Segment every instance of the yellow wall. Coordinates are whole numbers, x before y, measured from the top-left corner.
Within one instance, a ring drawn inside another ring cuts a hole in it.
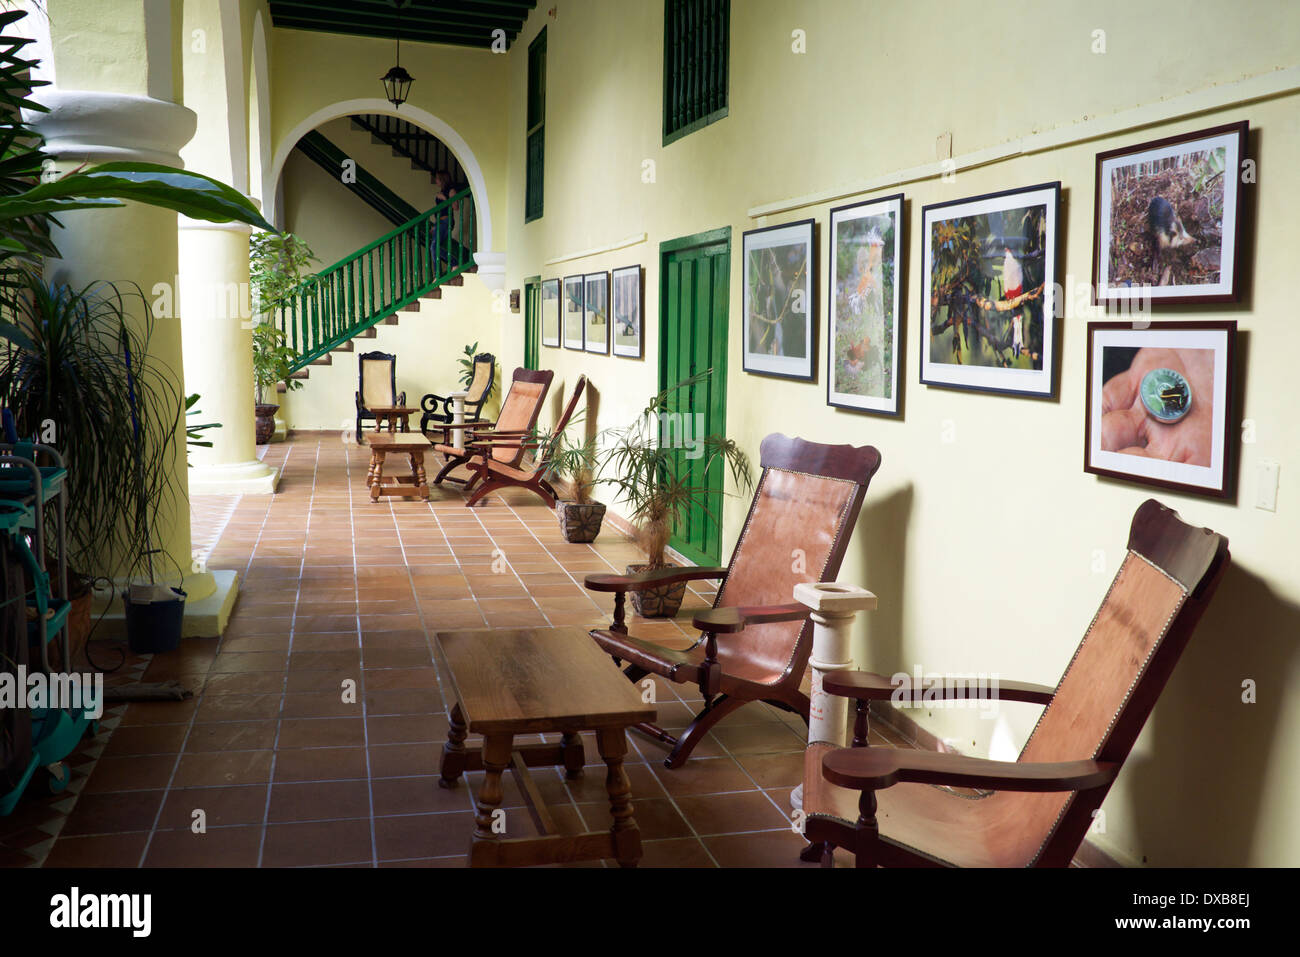
[[[1086,316],[1067,305],[1058,402],[930,389],[917,383],[919,220],[923,204],[1058,179],[1063,183],[1062,276],[1086,282],[1090,272],[1094,156],[1100,150],[1241,119],[1249,120],[1260,171],[1249,271],[1254,285],[1239,306],[1169,310],[1168,317],[1239,320],[1245,416],[1255,421],[1257,441],[1241,449],[1239,505],[1160,491],[1156,497],[1231,538],[1235,563],[1106,805],[1106,831],[1091,838],[1125,860],[1157,864],[1300,864],[1300,829],[1291,806],[1300,778],[1300,687],[1300,580],[1292,554],[1300,533],[1300,420],[1278,384],[1294,378],[1286,328],[1300,207],[1289,172],[1300,149],[1300,97],[1291,94],[959,172],[951,184],[932,178],[907,185],[905,417],[895,420],[831,409],[825,404],[826,202],[757,221],[747,209],[936,161],[935,137],[952,132],[954,156],[1300,63],[1300,5],[1260,0],[1237,5],[1230,17],[1210,2],[1046,4],[1006,1],[983,4],[746,0],[732,4],[730,115],[666,147],[661,146],[662,3],[567,0],[552,20],[540,4],[510,54],[508,289],[537,273],[549,278],[641,262],[646,268],[646,359],[637,361],[543,348],[542,365],[557,370],[557,387],[585,371],[600,395],[599,426],[621,425],[657,387],[658,243],[724,225],[733,229],[727,432],[752,454],[771,431],[879,447],[884,457],[840,577],[876,590],[881,605],[856,635],[859,661],[876,670],[999,671],[1004,677],[1056,683],[1122,556],[1130,515],[1152,491],[1082,472]],[[812,216],[819,221],[818,381],[798,383],[746,375],[740,352],[741,232]],[[545,216],[523,223],[526,45],[545,24],[548,31]],[[965,712],[934,712],[916,718],[970,753],[987,753],[993,724]],[[1277,513],[1253,508],[1255,468],[1263,456],[1283,462]],[[642,233],[649,239],[630,248],[549,266],[545,261]],[[1017,746],[1031,729],[1036,710],[1006,705]],[[503,366],[522,357],[521,324],[505,327]],[[725,541],[734,542],[746,503],[732,500],[725,509]],[[1241,681],[1259,682],[1259,704],[1241,704]],[[794,29],[806,31],[807,54],[790,51]],[[1093,54],[1094,29],[1106,29],[1106,54]],[[643,160],[655,161],[656,182],[642,183]],[[1096,550],[1104,551],[1105,574],[1092,572]]]

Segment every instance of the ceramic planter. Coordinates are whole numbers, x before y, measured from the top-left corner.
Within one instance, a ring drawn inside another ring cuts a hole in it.
[[[275,430],[275,415],[279,408],[279,404],[255,404],[255,442],[260,445],[268,443]]]
[[[595,540],[600,532],[606,508],[605,504],[597,502],[582,503],[558,501],[555,511],[562,534],[566,541],[572,543],[589,543]]]
[[[628,595],[634,612],[642,617],[649,618],[668,618],[675,617],[680,609],[686,591],[686,581],[655,586],[641,591],[630,591]],[[635,564],[626,566],[626,574],[631,575],[662,566],[652,566],[648,564]]]

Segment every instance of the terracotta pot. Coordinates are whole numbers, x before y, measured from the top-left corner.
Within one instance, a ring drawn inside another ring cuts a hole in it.
[[[633,609],[636,614],[646,618],[668,618],[675,617],[679,611],[685,595],[686,581],[656,586],[642,591],[630,591],[628,595]],[[667,567],[663,565],[633,564],[626,567],[625,573],[631,575],[655,568]]]
[[[561,531],[566,541],[572,543],[589,543],[595,540],[600,532],[606,508],[605,504],[597,502],[582,503],[559,501],[555,510]]]
[[[279,404],[255,404],[255,436],[256,444],[267,444],[274,433],[275,429],[274,417],[279,408]]]
[[[84,651],[91,629],[92,592],[87,588],[84,593],[72,597],[68,620],[68,635],[70,658],[70,663],[62,662],[61,643],[56,641],[49,646],[51,665],[61,671],[79,671],[85,669]]]

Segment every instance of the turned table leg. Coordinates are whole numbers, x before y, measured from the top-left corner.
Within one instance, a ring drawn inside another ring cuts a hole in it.
[[[561,740],[561,745],[563,756],[563,762],[566,773],[566,778],[572,780],[582,777],[585,760],[585,751],[580,734],[573,732],[563,732]]]
[[[459,703],[455,703],[449,713],[449,729],[441,756],[439,785],[444,788],[455,788],[465,769],[466,763],[466,749],[464,743],[467,736],[467,729]]]
[[[371,488],[374,482],[374,477],[380,458],[380,453],[372,449],[366,477],[366,487]]]
[[[383,469],[385,458],[385,453],[380,450],[373,451],[372,470],[372,480],[370,486],[370,496],[372,502],[378,502],[382,485]]]
[[[424,455],[423,450],[413,450],[409,454],[414,489],[419,493],[421,500],[429,501],[429,489],[427,483],[427,478],[424,466]]]
[[[510,763],[513,746],[513,734],[507,733],[485,734],[482,751],[485,776],[479,791],[476,804],[475,828],[472,840],[470,854],[470,866],[479,866],[496,863],[496,851],[503,829],[498,823],[499,817],[498,810],[504,795],[502,776]]]
[[[623,760],[627,748],[625,730],[621,728],[604,729],[597,731],[599,751],[607,766],[606,786],[609,797],[612,821],[610,830],[614,855],[621,867],[635,867],[642,854],[639,829],[635,821],[630,798],[631,786],[623,766]]]

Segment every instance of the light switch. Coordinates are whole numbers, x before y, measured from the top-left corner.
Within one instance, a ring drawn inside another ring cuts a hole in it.
[[[1256,507],[1263,510],[1276,511],[1280,469],[1280,463],[1275,460],[1262,459],[1258,467]]]

